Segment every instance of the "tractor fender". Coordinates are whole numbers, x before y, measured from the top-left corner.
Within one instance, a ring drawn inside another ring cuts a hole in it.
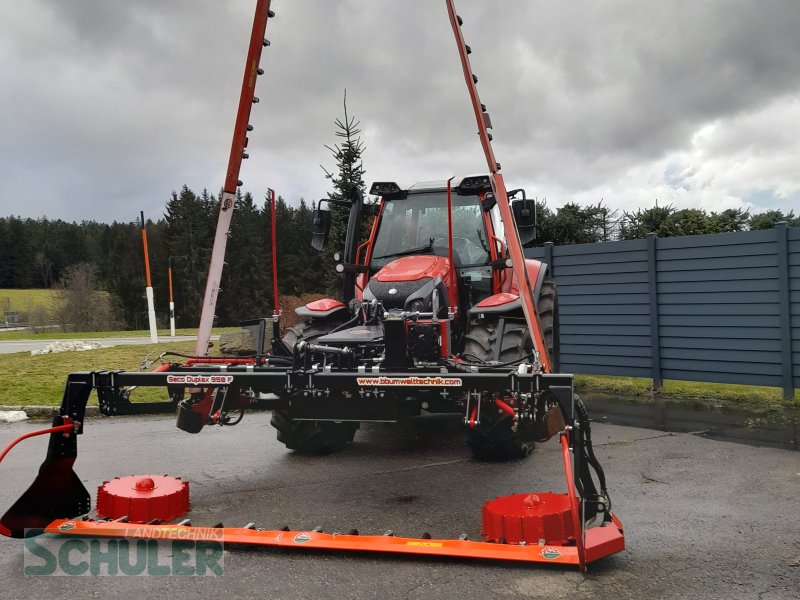
[[[519,287],[516,278],[512,276],[508,291],[502,291],[484,299],[469,310],[470,315],[480,315],[509,313],[513,311],[521,310],[521,301],[519,297]],[[541,287],[549,269],[545,263],[534,259],[525,259],[529,279],[534,285],[533,295],[535,303],[538,303]]]
[[[296,315],[306,318],[325,318],[348,308],[346,305],[340,301],[326,298],[325,299],[317,300],[295,309]]]
[[[506,313],[521,309],[521,301],[518,294],[507,292],[502,292],[485,298],[479,302],[469,310],[470,315],[481,315]]]
[[[543,281],[550,271],[549,266],[544,262],[534,259],[526,259],[525,264],[529,280],[534,287],[533,292],[534,302],[538,302],[539,297]],[[512,294],[519,295],[519,283],[512,271],[512,276],[507,280],[510,282],[504,285],[502,292],[507,292]]]

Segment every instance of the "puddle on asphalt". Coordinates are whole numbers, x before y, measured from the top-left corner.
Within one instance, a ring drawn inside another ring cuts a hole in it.
[[[712,400],[695,400],[681,401],[656,399],[655,403],[639,398],[633,398],[583,391],[581,395],[587,405],[592,421],[648,428],[671,432],[692,433],[713,439],[794,450],[800,450],[800,408],[788,407],[765,411],[757,411]]]

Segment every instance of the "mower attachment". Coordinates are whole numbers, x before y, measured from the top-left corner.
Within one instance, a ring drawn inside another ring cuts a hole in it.
[[[581,528],[579,512],[581,508],[572,482],[568,436],[566,432],[560,437],[567,474],[568,494],[534,494],[502,497],[484,504],[483,536],[488,541],[469,541],[464,534],[457,539],[433,539],[427,532],[420,538],[396,537],[390,530],[379,536],[361,536],[356,529],[345,534],[337,532],[327,533],[318,528],[310,531],[270,530],[255,528],[254,523],[240,528],[210,527],[192,527],[187,518],[176,524],[130,523],[128,515],[110,519],[57,519],[44,526],[44,532],[66,536],[172,540],[217,541],[228,544],[349,551],[360,551],[563,564],[577,566],[584,573],[586,564],[624,550],[623,526],[615,514],[600,526],[587,529]],[[490,514],[495,507],[517,514]],[[142,501],[141,486],[137,486],[137,501]],[[557,506],[554,510],[541,504]]]
[[[428,536],[417,538],[396,537],[392,535],[362,536],[357,533],[327,533],[319,531],[270,530],[249,528],[221,528],[166,525],[139,525],[117,522],[99,522],[79,520],[55,520],[44,529],[48,533],[69,536],[139,539],[219,541],[228,544],[348,551],[360,551],[513,561],[550,563],[579,566],[583,570],[588,563],[625,549],[621,524],[615,517],[612,524],[587,531],[584,560],[576,546],[552,545],[517,545],[472,541],[465,539],[433,539]]]
[[[482,535],[487,541],[437,539],[396,537],[388,532],[381,536],[364,536],[316,531],[271,531],[252,528],[192,527],[186,524],[135,524],[130,513],[112,520],[86,517],[90,510],[89,494],[72,468],[77,452],[76,435],[81,433],[85,407],[92,388],[113,392],[124,385],[146,385],[165,386],[173,383],[202,384],[206,390],[251,387],[279,376],[280,384],[316,385],[309,378],[320,377],[329,386],[346,386],[348,381],[364,377],[358,373],[313,373],[274,368],[243,365],[212,373],[208,370],[139,373],[107,372],[70,374],[60,413],[51,428],[21,436],[0,457],[23,438],[50,433],[48,454],[34,483],[0,520],[0,534],[23,538],[26,529],[38,529],[57,534],[108,537],[176,539],[218,539],[231,544],[384,552],[572,564],[584,571],[586,564],[625,549],[622,523],[611,512],[603,474],[592,451],[589,421],[582,404],[572,391],[571,376],[516,372],[512,374],[465,372],[456,374],[464,384],[528,391],[550,389],[566,424],[559,434],[567,485],[567,494],[542,493],[502,497],[485,503]],[[153,489],[154,500],[165,502],[156,482],[150,486],[135,486],[137,501]],[[589,470],[594,469],[600,488],[599,494]],[[208,410],[217,414],[222,410],[210,404]],[[188,488],[186,498],[180,504],[188,508]]]
[[[565,431],[560,438],[567,474],[568,494],[523,494],[497,498],[484,504],[483,541],[469,541],[464,533],[457,539],[433,539],[427,532],[420,538],[396,537],[390,530],[379,536],[361,536],[356,529],[345,534],[337,532],[327,533],[318,528],[310,531],[275,530],[257,529],[253,523],[238,528],[212,527],[193,527],[187,518],[176,524],[155,524],[159,519],[148,519],[153,514],[146,505],[163,505],[163,493],[156,493],[148,500],[142,482],[154,483],[151,478],[125,477],[126,484],[118,487],[120,491],[133,490],[130,508],[138,510],[138,517],[112,514],[108,518],[56,519],[43,527],[46,533],[66,536],[172,540],[215,541],[233,545],[251,545],[290,548],[300,547],[327,550],[380,552],[575,565],[584,573],[586,564],[624,550],[623,526],[615,514],[600,526],[587,529],[581,527],[580,506],[572,479],[568,435]],[[186,494],[181,504],[188,510],[188,487],[181,485]],[[98,492],[98,513],[104,492],[108,482]],[[182,517],[182,513],[168,517],[173,520]],[[136,518],[139,522],[127,522]]]

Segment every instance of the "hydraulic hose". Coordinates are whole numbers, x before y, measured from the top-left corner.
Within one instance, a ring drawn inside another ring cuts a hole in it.
[[[71,418],[66,416],[62,418],[64,424],[31,432],[21,435],[10,442],[0,454],[0,463],[15,445],[24,440],[32,437],[60,432],[67,432],[75,430],[75,423]]]
[[[609,515],[611,511],[611,500],[607,490],[607,486],[604,471],[597,458],[593,450],[590,421],[588,411],[581,398],[575,393],[575,404],[576,418],[580,428],[580,433],[583,437],[583,445],[587,461],[596,473],[600,487],[601,493],[607,501],[607,505],[604,512]]]
[[[358,311],[354,317],[348,321],[341,324],[330,331],[327,335],[337,332],[347,327],[356,323],[362,314]]]

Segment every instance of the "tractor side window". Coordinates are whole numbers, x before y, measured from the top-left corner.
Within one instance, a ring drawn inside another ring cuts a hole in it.
[[[499,208],[496,204],[489,213],[494,231],[494,235],[505,243],[504,224],[501,217]],[[501,251],[498,247],[498,253]]]
[[[396,202],[386,202],[383,209],[378,231],[372,251],[372,257],[371,266],[377,268],[387,263],[383,260],[376,264],[376,258],[393,253],[396,247],[398,248],[402,246],[402,242],[401,237],[405,227],[404,218],[399,214],[401,211]]]

